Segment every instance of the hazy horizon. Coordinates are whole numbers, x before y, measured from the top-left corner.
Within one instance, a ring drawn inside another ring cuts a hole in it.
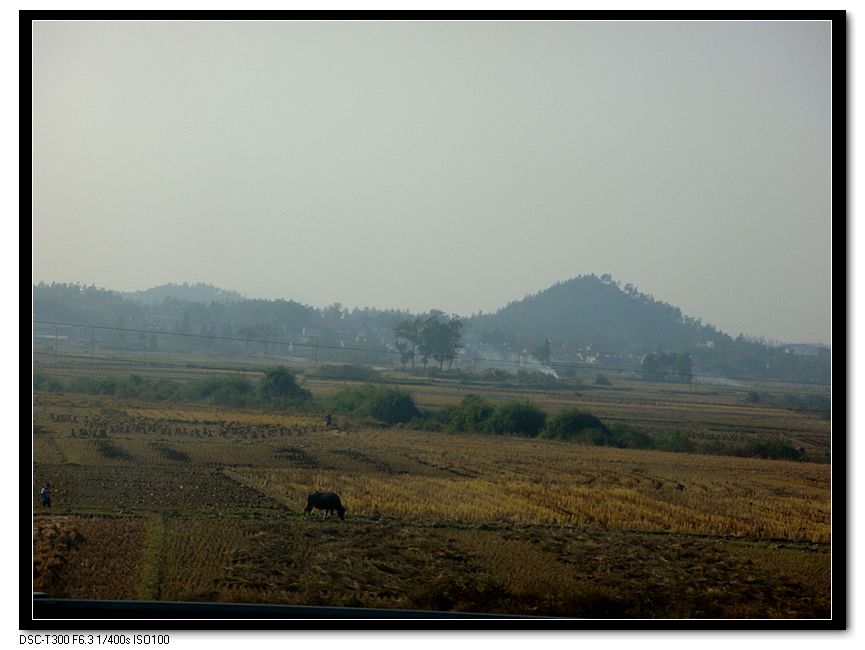
[[[98,288],[128,294],[169,285],[181,286],[185,284],[192,286],[199,284],[208,285],[220,290],[230,291],[240,294],[244,299],[279,300],[293,301],[317,309],[324,309],[335,304],[299,300],[292,296],[279,295],[266,290],[248,290],[230,287],[218,286],[209,281],[190,281],[170,282],[149,287],[123,288],[95,285]],[[354,304],[342,301],[334,301],[346,309],[350,310],[367,308],[382,310],[390,309],[420,314],[438,310],[448,314],[465,318],[469,318],[478,314],[494,314],[512,302],[518,302],[528,296],[543,292],[554,285],[550,285],[513,298],[490,310],[474,310],[466,312],[458,312],[442,310],[435,306],[424,309],[411,309],[398,305],[381,306],[377,305]],[[831,346],[830,341],[810,340],[792,340],[772,339],[764,335],[745,332],[734,332],[716,328],[734,338],[741,333],[747,338],[754,339],[764,338],[769,343],[791,343]],[[655,300],[670,302],[638,285],[631,283],[641,293],[651,295]],[[47,284],[54,282],[90,286],[91,283],[57,280],[39,280]],[[717,325],[704,319],[698,314],[683,312],[683,315],[694,318],[701,318],[704,325]],[[624,287],[627,283],[611,277],[620,287]],[[576,278],[568,278],[560,282],[566,282]],[[603,273],[593,273],[599,278]]]
[[[167,283],[202,282],[253,297],[290,299],[319,308],[331,304],[470,314],[491,311],[578,275],[606,273],[729,333],[790,342],[831,343],[830,23],[826,22],[257,22],[35,22],[33,29],[33,281],[75,281],[121,291],[141,290]]]

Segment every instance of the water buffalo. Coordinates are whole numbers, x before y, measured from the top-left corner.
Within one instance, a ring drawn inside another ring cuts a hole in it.
[[[309,514],[314,507],[324,511],[326,516],[336,511],[342,521],[346,511],[342,505],[339,496],[332,492],[317,492],[308,495],[307,504],[304,513]]]

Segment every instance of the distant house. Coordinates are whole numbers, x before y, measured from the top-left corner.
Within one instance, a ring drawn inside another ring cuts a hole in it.
[[[829,347],[810,344],[787,344],[783,347],[786,353],[807,356],[816,356],[820,354],[827,354],[830,352]]]
[[[54,341],[57,340],[66,340],[69,338],[65,335],[43,334],[35,334],[33,339]]]
[[[317,342],[322,343],[334,343],[339,340],[340,336],[339,332],[328,328],[319,328],[303,327],[301,332],[305,342],[308,343],[313,343]]]

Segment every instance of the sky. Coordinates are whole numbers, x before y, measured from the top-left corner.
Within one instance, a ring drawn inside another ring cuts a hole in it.
[[[491,311],[575,275],[606,273],[723,330],[782,341],[831,343],[831,26],[824,22],[694,22],[482,21],[377,22],[37,22],[33,29],[33,264],[33,282],[78,282],[127,291],[173,282],[206,282],[253,297],[290,299],[320,307],[332,304],[469,314]]]

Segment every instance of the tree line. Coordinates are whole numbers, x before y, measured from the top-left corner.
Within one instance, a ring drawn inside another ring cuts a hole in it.
[[[126,378],[88,376],[62,381],[42,371],[34,373],[34,390],[108,395],[168,402],[198,402],[233,407],[251,407],[271,411],[294,411],[308,413],[332,413],[347,417],[362,426],[399,426],[430,431],[538,438],[588,445],[801,460],[806,459],[804,450],[794,447],[783,439],[737,443],[697,440],[678,430],[650,434],[632,426],[606,423],[591,413],[575,408],[566,409],[552,416],[530,400],[520,399],[494,403],[474,394],[466,395],[459,404],[434,411],[420,409],[409,392],[397,388],[368,384],[343,387],[331,396],[318,400],[302,387],[293,373],[283,366],[267,369],[259,381],[236,375],[206,377],[182,383],[164,378],[150,379],[133,374]]]
[[[255,407],[271,410],[282,410],[314,408],[315,404],[310,392],[300,386],[294,374],[285,367],[279,366],[265,371],[260,381],[256,382],[237,374],[212,376],[181,382],[165,378],[146,378],[134,373],[126,377],[109,377],[83,376],[71,379],[61,380],[43,371],[35,371],[33,378],[34,391],[60,393],[64,392],[115,396],[119,397],[171,402],[198,402],[238,408]]]
[[[650,353],[641,360],[641,374],[644,379],[654,381],[668,381],[689,383],[693,382],[693,367],[690,353]]]
[[[459,317],[448,318],[439,312],[434,312],[428,318],[416,317],[401,321],[392,327],[403,370],[409,362],[414,370],[415,360],[418,356],[425,369],[430,359],[437,361],[441,370],[447,361],[449,370],[459,348],[463,324]]]
[[[337,302],[321,310],[289,300],[242,299],[206,285],[182,288],[181,295],[211,297],[210,302],[196,302],[173,296],[178,287],[162,287],[147,294],[147,301],[129,299],[118,292],[77,284],[33,284],[34,318],[40,320],[112,328],[108,330],[70,329],[68,345],[86,348],[174,352],[197,352],[219,355],[267,356],[276,353],[310,359],[351,364],[391,364],[398,357],[403,368],[436,364],[440,370],[454,367],[461,347],[467,355],[515,359],[527,352],[544,364],[567,370],[591,359],[604,369],[643,373],[644,377],[665,375],[675,381],[689,381],[683,358],[671,364],[650,355],[689,355],[691,378],[699,374],[738,378],[767,379],[827,384],[831,379],[831,353],[826,347],[809,356],[739,336],[733,338],[628,285],[620,286],[608,276],[590,276],[578,277],[512,303],[493,314],[477,314],[468,318],[449,316],[435,310],[416,316],[405,310],[347,309]],[[37,327],[35,332],[46,340],[54,333]],[[640,362],[650,352],[648,366]]]

